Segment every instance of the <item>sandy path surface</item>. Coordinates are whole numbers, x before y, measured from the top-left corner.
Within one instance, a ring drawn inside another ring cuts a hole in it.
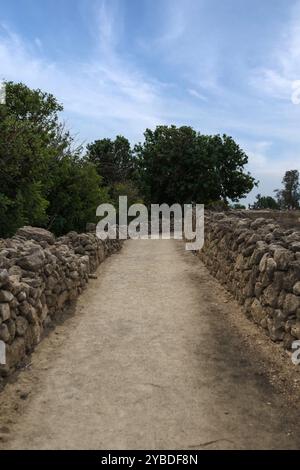
[[[300,427],[297,421],[299,414],[271,384],[262,370],[260,353],[253,354],[227,319],[235,312],[242,317],[237,306],[210,275],[195,255],[185,251],[183,243],[171,240],[148,241],[127,241],[121,252],[113,256],[100,266],[97,279],[92,281],[77,303],[75,315],[69,318],[43,341],[32,356],[31,365],[6,386],[0,397],[1,403],[0,448],[10,449],[207,449],[300,448]]]

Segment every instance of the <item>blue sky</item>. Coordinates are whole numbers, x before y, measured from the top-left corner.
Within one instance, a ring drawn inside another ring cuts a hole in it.
[[[190,125],[204,133],[226,133],[233,136],[249,156],[249,170],[260,182],[260,186],[246,199],[252,201],[256,193],[269,194],[279,186],[284,172],[289,169],[300,168],[300,105],[292,96],[300,97],[300,16],[300,0],[0,0],[0,78],[23,82],[30,86],[54,93],[63,104],[65,109],[63,118],[79,142],[88,142],[94,139],[121,134],[126,136],[134,143],[143,139],[143,129],[161,124]]]

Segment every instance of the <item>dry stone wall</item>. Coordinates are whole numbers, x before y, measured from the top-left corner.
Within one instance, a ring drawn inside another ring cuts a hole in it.
[[[40,341],[45,330],[61,318],[67,306],[78,297],[86,285],[93,272],[106,257],[120,249],[121,244],[120,240],[107,240],[103,242],[93,233],[80,234],[72,232],[65,236],[56,239],[53,234],[45,230],[31,227],[22,227],[12,239],[0,240],[0,339],[6,343],[6,365],[0,366],[0,375],[7,375],[22,363],[27,354],[31,352]]]
[[[238,217],[230,213],[208,213],[205,217],[205,243],[203,249],[199,251],[199,256],[214,276],[230,291],[243,307],[246,314],[256,323],[262,327],[273,341],[281,342],[286,349],[290,349],[293,341],[300,339],[300,231],[295,229],[285,229],[272,219],[259,218],[255,219],[245,217],[245,212]]]

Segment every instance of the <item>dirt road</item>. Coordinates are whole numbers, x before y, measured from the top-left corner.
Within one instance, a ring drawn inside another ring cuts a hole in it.
[[[0,448],[9,449],[207,449],[300,448],[300,427],[296,421],[299,414],[271,384],[263,369],[262,351],[252,352],[242,338],[239,328],[230,321],[233,315],[247,323],[237,306],[207,271],[195,255],[184,250],[183,243],[171,240],[149,241],[135,241],[129,240],[120,253],[111,257],[99,268],[98,279],[92,280],[77,304],[75,315],[69,318],[41,343],[31,358],[31,365],[6,387],[1,396]]]

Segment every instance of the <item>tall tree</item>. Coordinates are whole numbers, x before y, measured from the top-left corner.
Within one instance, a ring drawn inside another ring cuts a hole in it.
[[[150,203],[158,203],[165,202],[170,204],[175,202],[184,203],[197,202],[206,203],[219,200],[225,201],[230,200],[236,201],[243,197],[254,187],[255,179],[243,170],[248,161],[247,156],[231,137],[225,136],[208,136],[200,134],[188,126],[177,127],[173,126],[157,126],[154,131],[147,129],[144,134],[145,138],[144,143],[138,144],[135,148],[140,184],[145,199]]]
[[[58,235],[72,229],[79,230],[84,228],[85,223],[95,218],[96,207],[108,197],[101,187],[101,181],[93,165],[80,158],[80,149],[73,151],[73,139],[59,120],[59,113],[63,109],[53,95],[37,90],[32,90],[23,84],[8,82],[6,86],[6,104],[0,104],[0,237],[12,235],[16,229],[25,224],[51,227]]]
[[[6,85],[6,103],[0,106],[0,236],[12,234],[21,225],[27,223],[42,225],[47,222],[47,215],[46,211],[48,204],[45,192],[49,181],[49,175],[47,171],[50,159],[61,153],[69,144],[69,133],[61,133],[61,127],[58,121],[58,112],[62,110],[61,106],[51,94],[44,93],[40,90],[32,90],[20,83],[15,84],[9,81]]]
[[[98,174],[94,165],[79,156],[80,155],[65,155],[55,163],[52,168],[52,174],[54,182],[48,193],[49,207],[47,211],[49,218],[47,227],[56,234],[61,234],[73,230],[84,231],[87,222],[96,222],[96,207],[103,202],[108,202],[109,198],[106,190],[101,185],[101,178]]]
[[[299,188],[300,188],[299,177],[299,170],[290,170],[286,172],[282,181],[283,189],[275,191],[277,196],[278,203],[282,209],[295,209],[299,208],[300,193]]]
[[[123,183],[131,178],[133,173],[133,162],[132,153],[129,141],[124,136],[117,136],[115,140],[112,140],[108,138],[97,140],[87,146],[87,159],[95,165],[99,174],[102,177],[104,186],[112,187],[117,183]]]

